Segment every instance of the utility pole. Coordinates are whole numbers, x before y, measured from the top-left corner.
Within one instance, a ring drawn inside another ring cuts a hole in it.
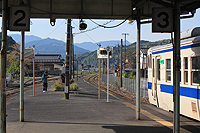
[[[120,60],[119,53],[120,55],[119,47],[119,43],[118,45],[118,49],[117,56],[118,56],[117,63],[118,68],[119,66],[119,58]]]
[[[120,60],[120,87],[122,87],[122,52],[123,40],[121,38],[121,49],[120,53],[121,51]]]
[[[122,35],[125,35],[124,48],[124,64],[126,61],[126,35],[130,35],[127,33],[122,33]]]
[[[78,60],[77,62],[77,82],[78,80]]]
[[[72,44],[71,41],[72,43],[71,39],[72,35],[71,37],[72,32],[72,28],[71,23],[70,21],[69,35],[69,80],[72,79],[72,66],[71,68],[72,64]],[[71,19],[70,18],[70,20],[71,20]]]
[[[75,63],[74,63],[74,41],[73,41],[73,34],[72,34],[72,29],[71,29],[71,42],[72,42],[72,45],[71,45],[72,46],[72,65],[73,65],[73,78],[75,77],[74,69],[75,69],[75,65],[74,65]],[[73,27],[72,27],[73,28]]]
[[[71,33],[70,34],[71,26],[71,19],[68,19],[67,22],[67,36],[66,51],[66,63],[65,68],[66,66],[65,71],[65,92],[64,90],[65,95],[65,99],[69,99],[69,83],[70,75],[69,77],[70,71],[70,66],[71,68],[70,63],[71,65],[70,60],[70,45],[71,45],[70,41],[70,37]]]

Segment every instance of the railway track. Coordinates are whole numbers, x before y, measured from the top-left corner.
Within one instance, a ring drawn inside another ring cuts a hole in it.
[[[6,97],[8,97],[12,96],[12,95],[17,93],[20,92],[20,82],[21,81],[17,80],[15,81],[11,84],[8,84],[8,87],[6,87]],[[31,79],[27,80],[24,82],[24,90],[27,90],[31,88],[31,85],[33,85],[33,80]],[[59,76],[53,76],[55,77],[48,78],[48,81],[59,79]],[[35,79],[35,84],[39,84],[42,83],[41,79],[39,78],[40,79]]]
[[[109,86],[109,91],[118,95],[122,97],[132,101],[136,101],[136,95],[135,93],[131,93],[127,91],[122,88],[118,88],[114,86],[109,85],[111,86]],[[89,83],[94,85],[98,87],[98,76],[100,75],[95,74],[97,75],[88,75],[84,77],[85,81],[89,82]],[[107,91],[107,84],[102,82],[101,83],[101,89],[106,89]],[[141,102],[149,103],[149,102],[148,98],[142,97],[141,98]]]

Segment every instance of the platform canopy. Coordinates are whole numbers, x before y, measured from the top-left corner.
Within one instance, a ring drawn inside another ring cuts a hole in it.
[[[147,19],[152,17],[152,8],[155,7],[164,7],[168,8],[172,7],[173,9],[173,4],[170,3],[174,1],[175,0],[8,0],[8,6],[21,6],[25,5],[30,7],[30,11],[31,13],[30,17],[33,18],[48,18],[57,19],[61,18],[65,19],[69,18],[74,19],[123,19],[129,18],[130,19],[135,19],[136,15],[136,8],[141,8],[141,19]],[[195,10],[196,9],[200,7],[200,0],[180,0],[181,2],[181,14],[187,14],[190,12],[194,12]],[[2,9],[2,1],[0,1],[0,12]]]

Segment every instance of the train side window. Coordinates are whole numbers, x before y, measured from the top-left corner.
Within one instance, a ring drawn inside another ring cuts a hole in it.
[[[185,83],[188,83],[188,57],[184,57],[184,68],[185,66],[184,73],[184,77]]]
[[[192,82],[195,83],[200,84],[200,56],[195,56],[197,57],[192,57]]]
[[[166,77],[167,81],[171,81],[171,59],[166,59]]]
[[[160,80],[160,59],[158,59],[157,62],[157,66],[158,76],[158,80]]]

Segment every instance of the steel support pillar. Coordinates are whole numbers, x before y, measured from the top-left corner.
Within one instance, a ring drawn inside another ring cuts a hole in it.
[[[1,43],[2,43],[1,47],[0,56],[0,98],[1,96],[0,100],[1,104],[0,103],[1,112],[1,116],[0,114],[1,119],[0,126],[1,126],[0,133],[6,133],[6,92],[6,64],[7,48],[7,15],[8,17],[7,13],[8,9],[7,11],[8,1],[6,0],[2,0],[2,38]]]
[[[24,120],[24,31],[21,31],[21,39],[20,54],[20,121],[23,122]]]
[[[137,9],[137,39],[136,54],[136,119],[139,120],[140,118],[140,9]]]
[[[70,63],[71,65],[70,60],[71,60],[70,57],[71,57],[70,54],[71,53],[70,50],[71,50],[70,47],[71,43],[70,42],[70,38],[71,32],[70,34],[71,28],[71,19],[68,19],[67,22],[67,36],[66,51],[66,63],[65,68],[66,66],[65,71],[65,99],[69,99],[69,87],[70,73],[70,69],[71,71],[70,66],[71,68]]]
[[[173,55],[173,67],[176,67],[172,69],[176,71],[172,73],[174,73],[175,78],[173,78],[173,82],[175,86],[174,95],[174,121],[173,132],[175,133],[179,133],[180,131],[180,62],[181,64],[180,55],[180,2],[181,1],[178,0],[174,1],[175,6],[174,13],[174,45],[174,51],[175,53]]]

